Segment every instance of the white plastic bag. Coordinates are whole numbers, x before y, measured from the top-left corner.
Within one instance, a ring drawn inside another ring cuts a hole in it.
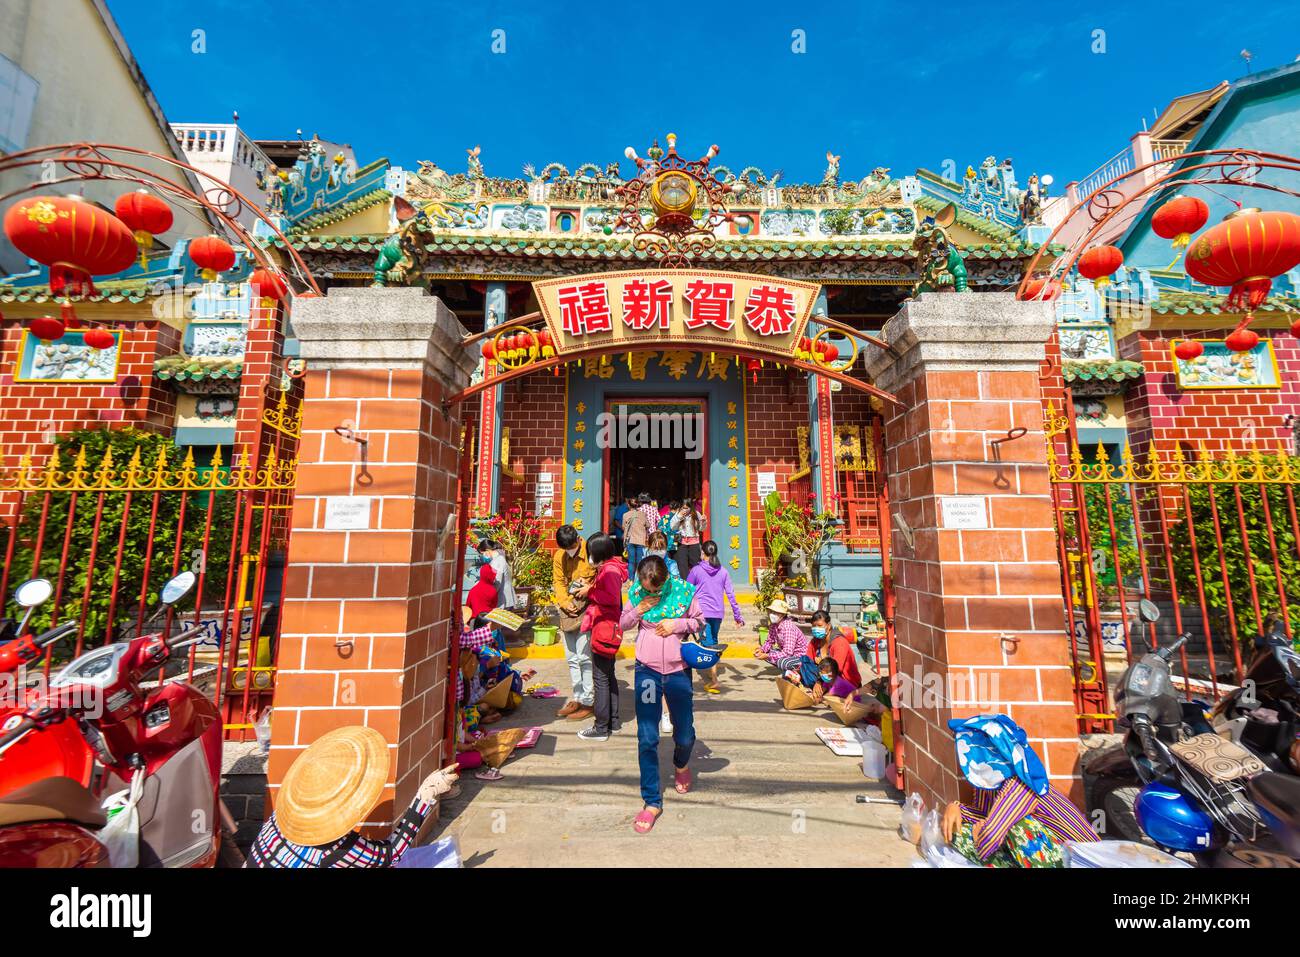
[[[922,824],[924,813],[924,802],[918,792],[912,792],[905,805],[900,819],[899,834],[901,838],[915,845],[920,842],[922,833]]]
[[[943,835],[939,811],[933,808],[925,816],[922,828],[919,848],[922,855],[929,859],[933,853],[939,852],[946,847],[947,843]]]
[[[263,755],[269,755],[271,740],[271,708],[268,707],[257,722],[254,727],[255,736],[260,749]]]
[[[96,835],[108,850],[110,865],[114,868],[137,868],[139,861],[139,843],[140,833],[138,805],[143,793],[144,772],[139,770],[133,775],[129,789],[114,793],[105,799],[102,806],[109,818],[108,822]]]

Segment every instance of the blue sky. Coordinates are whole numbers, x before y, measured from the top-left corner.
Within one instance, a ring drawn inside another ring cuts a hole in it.
[[[1090,9],[1010,0],[964,5],[943,3],[801,2],[584,4],[490,0],[350,2],[335,0],[109,0],[109,5],[171,121],[228,121],[233,109],[254,138],[291,138],[297,129],[352,144],[362,164],[382,155],[405,167],[427,158],[452,171],[464,170],[466,149],[479,143],[488,175],[516,176],[523,164],[607,162],[672,130],[683,153],[697,155],[717,142],[720,162],[737,171],[751,163],[792,183],[820,179],[828,149],[842,156],[842,174],[857,179],[877,165],[890,166],[897,177],[920,167],[963,169],[989,155],[1013,158],[1022,181],[1033,171],[1052,174],[1058,185],[1086,175],[1116,152],[1174,96],[1243,76],[1242,48],[1253,51],[1256,72],[1281,65],[1300,55],[1293,7],[1273,0],[1251,5],[1158,2],[1090,5]],[[793,53],[794,31],[803,31],[806,53]],[[492,52],[496,30],[504,31],[505,53]],[[206,52],[193,52],[195,30],[201,30]]]

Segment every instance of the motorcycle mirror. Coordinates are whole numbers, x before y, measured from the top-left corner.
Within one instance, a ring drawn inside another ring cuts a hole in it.
[[[1159,607],[1153,602],[1145,598],[1140,600],[1139,605],[1139,616],[1144,623],[1155,623],[1160,619],[1161,615]]]
[[[160,591],[160,600],[165,605],[173,605],[184,597],[194,586],[196,578],[193,572],[186,571],[168,581]]]
[[[53,585],[48,579],[36,578],[25,581],[16,587],[14,594],[14,601],[21,607],[29,609],[40,605],[47,601],[53,592]]]

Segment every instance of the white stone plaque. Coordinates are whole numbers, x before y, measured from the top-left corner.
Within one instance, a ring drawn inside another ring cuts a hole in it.
[[[370,528],[371,504],[372,498],[368,496],[327,496],[326,500],[324,526],[325,530],[361,530]]]
[[[956,529],[989,529],[988,519],[987,501],[984,496],[940,496],[943,528]]]
[[[776,472],[757,472],[757,494],[761,497],[776,491]]]

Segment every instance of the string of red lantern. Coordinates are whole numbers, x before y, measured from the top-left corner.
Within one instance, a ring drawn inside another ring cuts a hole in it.
[[[142,269],[147,267],[147,251],[152,247],[153,237],[167,232],[173,226],[173,214],[171,208],[164,200],[142,189],[119,196],[114,207],[117,217],[131,230],[140,253],[140,264]]]

